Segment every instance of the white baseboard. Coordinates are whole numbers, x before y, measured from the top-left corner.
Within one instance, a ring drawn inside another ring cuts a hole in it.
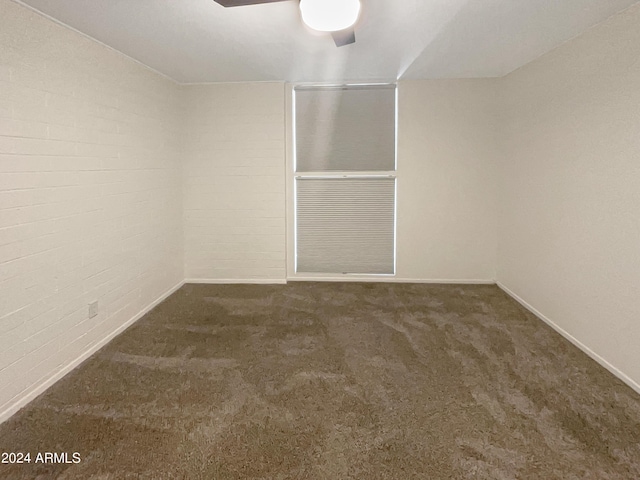
[[[496,283],[494,279],[423,279],[401,278],[390,276],[368,276],[347,275],[339,277],[293,276],[287,278],[289,282],[359,282],[384,283],[403,283],[426,284],[446,284],[453,285],[457,284],[464,285],[493,285]]]
[[[270,279],[266,278],[244,279],[209,279],[195,278],[191,278],[184,281],[185,284],[286,284],[288,280],[284,279]]]
[[[640,394],[640,384],[636,382],[605,359],[592,350],[572,335],[567,332],[556,323],[543,314],[500,282],[496,282],[498,287],[528,310],[539,318],[570,342],[606,369],[625,383],[636,392]]]
[[[88,349],[75,359],[46,379],[30,388],[18,399],[6,409],[0,413],[0,423],[4,422],[38,396],[96,352],[109,342],[175,292],[184,285],[183,280],[161,295],[154,301],[129,320],[88,348]]]
[[[384,283],[401,283],[434,284],[487,285],[493,285],[496,283],[494,279],[422,279],[400,278],[392,276],[364,276],[356,275],[334,276],[291,276],[285,279],[215,279],[189,278],[185,280],[184,284],[285,284],[289,282],[361,282]]]

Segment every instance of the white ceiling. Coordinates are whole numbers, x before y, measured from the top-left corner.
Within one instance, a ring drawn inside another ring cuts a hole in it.
[[[360,81],[431,78],[490,77],[505,75],[614,14],[639,0],[362,0],[362,12],[356,31],[358,43],[337,49],[329,35],[315,35],[304,27],[300,19],[297,1],[225,9],[211,0],[22,0],[28,5],[118,50],[181,83],[282,80],[289,81]]]

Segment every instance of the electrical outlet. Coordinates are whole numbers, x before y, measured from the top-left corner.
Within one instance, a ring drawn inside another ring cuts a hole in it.
[[[96,301],[89,304],[89,318],[92,318],[98,315],[98,301]]]

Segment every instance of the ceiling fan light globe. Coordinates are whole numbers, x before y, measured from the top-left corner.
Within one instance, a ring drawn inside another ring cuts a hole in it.
[[[344,30],[353,26],[357,21],[360,11],[360,0],[301,0],[300,7],[302,18],[305,24],[310,28],[317,31],[326,32],[334,32]]]

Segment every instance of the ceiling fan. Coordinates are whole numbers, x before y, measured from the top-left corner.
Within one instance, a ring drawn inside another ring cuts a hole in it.
[[[314,30],[331,34],[337,47],[343,46],[355,43],[355,31],[353,27],[357,20],[360,12],[360,0],[300,0],[300,9],[303,22],[309,27]],[[224,7],[235,7],[280,2],[289,0],[213,0]]]

